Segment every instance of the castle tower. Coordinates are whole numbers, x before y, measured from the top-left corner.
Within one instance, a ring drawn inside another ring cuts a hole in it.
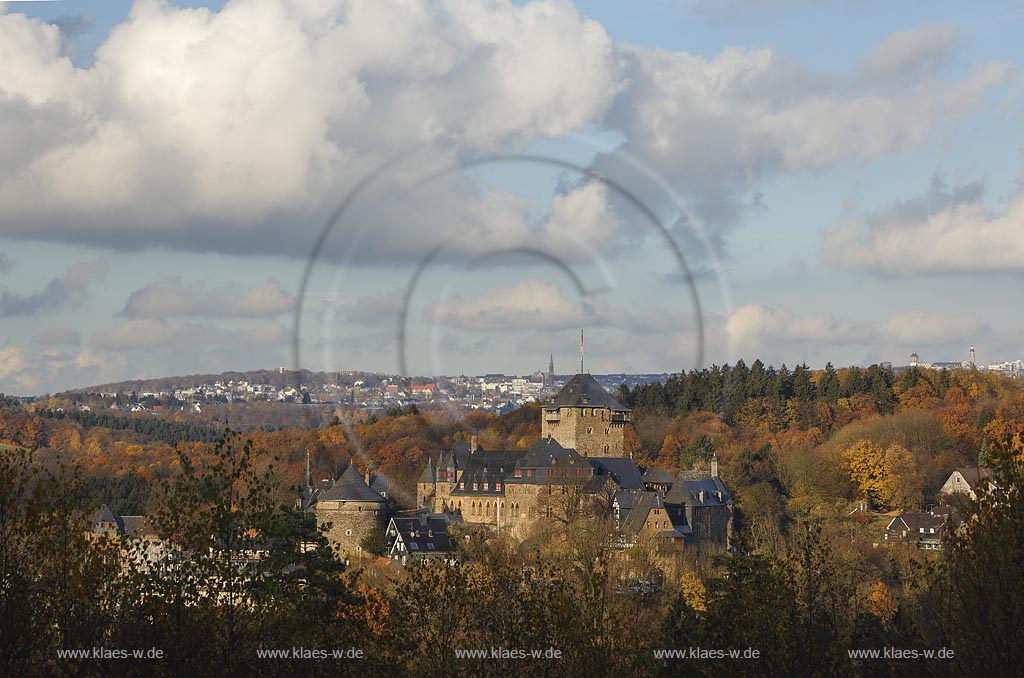
[[[383,527],[387,521],[387,509],[386,500],[378,493],[369,488],[362,475],[358,473],[354,464],[350,464],[344,473],[327,489],[318,496],[314,508],[318,524],[328,523],[332,525],[326,533],[326,537],[338,554],[356,554],[361,551],[361,541],[375,526]]]
[[[550,386],[554,385],[554,381],[555,375],[554,369],[553,354],[550,355],[548,370],[547,381],[547,385]]]
[[[975,347],[972,345],[969,352],[969,358],[971,367],[974,367],[976,364],[976,354]]]
[[[543,406],[542,437],[554,439],[564,448],[572,448],[585,457],[625,457],[624,447],[625,427],[630,420],[630,410],[623,406],[590,375],[581,373],[574,376],[548,405]]]

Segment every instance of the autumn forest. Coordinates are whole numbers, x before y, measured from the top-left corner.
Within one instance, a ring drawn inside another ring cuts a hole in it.
[[[0,670],[5,675],[63,674],[109,675],[103,662],[57,660],[58,647],[162,647],[162,661],[118,664],[118,672],[155,675],[314,675],[335,660],[260,660],[255,650],[270,647],[361,647],[366,675],[585,675],[600,671],[617,674],[784,675],[795,665],[808,675],[1014,675],[1024,643],[1024,389],[1020,380],[975,370],[780,367],[741,362],[681,374],[614,394],[634,412],[625,447],[641,468],[706,469],[713,455],[736,501],[734,545],[727,551],[663,554],[651,543],[614,553],[605,547],[611,517],[598,511],[558,526],[526,546],[480,533],[459,534],[460,564],[392,568],[369,559],[343,564],[333,557],[316,523],[293,508],[309,453],[314,479],[337,477],[350,465],[388,477],[400,508],[414,508],[416,479],[426,464],[475,434],[487,449],[526,449],[540,438],[540,408],[536,403],[503,415],[454,412],[439,406],[398,407],[372,416],[343,406],[236,405],[228,420],[185,412],[129,414],[81,411],[82,394],[63,394],[35,403],[0,397]],[[981,465],[994,469],[995,484],[957,506],[968,528],[949,532],[939,552],[884,541],[885,526],[901,511],[926,510],[953,469]],[[149,515],[158,531],[194,556],[191,565],[142,574],[125,565],[126,553],[85,537],[92,514],[104,503],[116,514]],[[499,647],[559,648],[561,660],[457,660],[456,649]],[[274,553],[245,577],[211,554],[244,545],[257,532]],[[659,658],[654,650],[695,647],[760,649],[760,659],[713,660]],[[953,660],[853,659],[852,648],[954,649]],[[631,585],[657,579],[657,590]]]

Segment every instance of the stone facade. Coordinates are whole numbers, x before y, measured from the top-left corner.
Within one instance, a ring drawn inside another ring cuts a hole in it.
[[[329,525],[325,535],[337,553],[342,556],[353,556],[362,552],[361,541],[376,527],[384,528],[389,517],[388,502],[379,492],[373,490],[363,477],[359,474],[354,465],[350,465],[337,480],[323,483],[314,488],[307,470],[307,484],[300,501],[304,509],[314,511],[318,525]]]
[[[582,512],[614,510],[624,545],[649,534],[668,546],[720,544],[727,546],[732,536],[733,500],[718,475],[716,459],[710,473],[684,473],[673,479],[667,472],[652,470],[642,476],[632,459],[623,456],[624,431],[630,414],[589,375],[577,375],[543,410],[542,439],[528,451],[484,451],[476,442],[459,443],[435,465],[430,459],[416,486],[419,506],[435,513],[457,512],[467,524],[485,525],[516,538],[525,538],[534,527],[545,521],[566,521]]]
[[[624,457],[625,428],[630,420],[630,411],[619,403],[588,374],[577,374],[551,402],[543,408],[542,425],[542,437],[556,440],[563,447],[575,450],[584,457]]]

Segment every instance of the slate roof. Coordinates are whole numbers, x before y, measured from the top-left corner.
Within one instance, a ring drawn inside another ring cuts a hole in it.
[[[115,518],[112,512],[107,505],[103,504],[95,513],[92,520],[94,528],[100,523],[110,523],[114,522]]]
[[[399,533],[406,546],[406,554],[412,555],[451,552],[455,550],[447,531],[449,522],[443,514],[422,513],[416,516],[406,517],[394,517],[388,527],[388,537],[393,527]]]
[[[509,477],[507,482],[518,484],[563,484],[572,479],[584,479],[588,484],[593,476],[593,467],[589,464],[587,459],[571,448],[565,448],[552,438],[546,438],[535,443],[517,462],[515,467],[522,470],[530,469],[533,473],[528,477],[524,471],[521,478]]]
[[[905,537],[927,538],[938,539],[947,517],[951,515],[954,525],[960,522],[959,515],[955,508],[944,506],[940,506],[927,513],[903,513],[895,517],[886,528],[887,533],[900,537],[904,527],[908,533]]]
[[[596,476],[611,477],[623,490],[641,490],[645,489],[643,482],[638,469],[632,459],[623,457],[595,457],[587,459],[593,467]]]
[[[118,516],[116,520],[122,533],[126,536],[138,538],[147,537],[158,537],[157,533],[148,518],[144,516]]]
[[[732,497],[720,477],[706,477],[698,479],[688,478],[681,472],[672,487],[665,497],[665,502],[669,504],[689,504],[693,506],[723,506],[732,502]],[[702,500],[701,491],[705,492]]]
[[[332,485],[317,496],[316,501],[340,501],[384,503],[385,499],[367,485],[362,475],[360,475],[354,465],[350,464],[343,474]]]
[[[568,382],[549,404],[545,405],[545,409],[555,409],[565,407],[587,407],[608,408],[614,411],[628,412],[629,410],[623,406],[609,393],[589,374],[577,374]]]
[[[373,475],[369,485],[370,489],[382,495],[382,496],[390,490],[388,481],[386,477],[382,475]]]
[[[664,499],[660,492],[641,492],[635,499],[633,507],[622,523],[622,531],[627,534],[637,534],[642,530],[650,513],[654,509],[665,509]],[[664,516],[664,521],[670,521],[667,509]]]
[[[433,484],[435,481],[435,470],[431,459],[428,455],[428,463],[419,479],[419,483],[428,483]]]
[[[478,448],[477,452],[469,456],[465,463],[464,471],[459,478],[460,485],[451,491],[453,495],[502,495],[504,491],[495,489],[509,478],[524,453],[520,451],[482,451]]]
[[[662,468],[653,467],[645,470],[641,478],[643,483],[648,484],[653,484],[672,485],[674,480],[671,474],[666,470]]]

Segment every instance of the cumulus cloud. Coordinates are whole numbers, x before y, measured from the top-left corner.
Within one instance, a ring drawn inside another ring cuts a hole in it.
[[[411,197],[404,193],[435,168],[459,165],[459,161],[600,125],[624,134],[624,155],[605,155],[595,167],[662,213],[668,209],[650,177],[623,158],[634,157],[692,204],[696,216],[710,225],[708,244],[719,248],[747,205],[740,196],[767,174],[821,169],[850,158],[871,158],[918,144],[975,110],[991,89],[1009,78],[1010,66],[986,62],[959,79],[931,77],[956,37],[948,26],[926,26],[890,36],[852,73],[815,72],[768,49],[727,48],[712,58],[614,43],[602,27],[563,1],[384,0],[366,3],[231,0],[219,11],[178,7],[156,0],[142,0],[96,51],[94,66],[77,70],[62,52],[58,27],[17,14],[0,15],[0,144],[6,149],[0,170],[0,224],[11,235],[134,248],[157,245],[196,251],[306,255],[326,215],[372,170],[409,149],[419,149],[414,161],[402,163],[381,180],[366,211],[352,214],[348,225],[379,221],[350,261],[417,260],[438,245],[456,255],[531,244],[554,248],[568,244],[564,223],[594,247],[616,252],[617,236],[635,217],[594,181],[554,198],[550,215],[538,223],[523,199],[460,174],[431,180]],[[329,242],[324,254],[343,257],[352,234]]]
[[[955,26],[948,24],[937,24],[917,27],[907,30],[894,33],[884,40],[861,66],[861,71],[864,77],[871,81],[886,81],[894,78],[900,80],[923,71],[932,71],[943,65],[949,50],[957,41],[957,32]]]
[[[871,333],[870,327],[842,320],[828,314],[798,315],[789,309],[779,305],[748,304],[739,307],[730,314],[725,324],[725,330],[739,346],[755,344],[759,341],[768,338],[800,342],[835,343],[847,343],[863,341],[869,338]]]
[[[160,281],[150,283],[131,294],[120,314],[130,318],[165,318],[182,316],[233,317],[246,318],[273,317],[292,310],[297,299],[272,279],[265,284],[247,288],[235,285],[219,288],[209,289],[202,283],[185,284],[180,277],[174,276]]]
[[[1007,198],[999,209],[991,209],[982,202],[984,182],[976,182],[950,187],[938,176],[934,176],[928,193],[922,197],[894,204],[862,219],[848,219],[838,224],[825,234],[822,253],[827,260],[843,266],[887,276],[954,275],[974,275],[1024,272],[1024,232],[1020,226],[1024,219],[1024,190],[1019,190]]]
[[[0,392],[22,395],[36,395],[46,392],[54,392],[60,389],[82,387],[99,383],[127,379],[135,370],[121,354],[101,354],[91,351],[84,351],[76,353],[64,353],[57,351],[43,351],[30,356],[17,346],[0,347]]]
[[[989,328],[978,316],[969,314],[929,314],[919,310],[914,310],[893,315],[882,323],[879,328],[879,335],[883,340],[897,344],[925,346],[955,342],[965,344],[989,332]]]
[[[893,360],[895,356],[909,355],[909,351],[930,346],[936,354],[960,355],[958,348],[984,337],[992,337],[993,331],[977,315],[930,313],[919,310],[902,311],[880,321],[854,321],[829,314],[800,314],[780,305],[749,304],[738,308],[725,318],[721,328],[732,343],[735,356],[748,358],[757,357],[778,363],[820,359],[820,364],[833,359],[840,347],[856,347],[872,359]]]
[[[661,310],[643,311],[627,310],[603,300],[589,296],[567,297],[557,285],[541,280],[524,280],[513,285],[495,288],[473,297],[457,296],[429,305],[424,312],[425,320],[453,329],[481,332],[531,330],[551,331],[585,327],[613,327],[626,328],[638,334],[678,330],[688,319]]]
[[[15,262],[11,257],[4,253],[0,251],[0,274],[6,273],[12,270],[15,264]]]
[[[227,327],[211,323],[191,323],[150,319],[135,319],[122,321],[97,331],[91,339],[91,344],[95,349],[112,351],[137,350],[171,347],[190,348],[196,351],[215,344],[240,347],[266,345],[280,346],[285,344],[291,335],[289,329],[279,321],[273,320],[254,327]]]
[[[25,294],[11,291],[7,288],[0,288],[0,317],[31,316],[46,312],[80,304],[88,287],[97,282],[104,280],[107,272],[107,264],[103,262],[86,262],[68,266],[64,274],[51,280],[45,288],[39,291]]]
[[[58,28],[20,15],[0,15],[1,142],[11,142],[0,184],[0,202],[7,230],[20,236],[98,242],[117,247],[154,245],[239,252],[306,253],[324,216],[358,180],[395,154],[425,145],[437,164],[452,163],[461,154],[494,150],[580,129],[601,116],[622,84],[611,40],[599,24],[584,19],[569,3],[543,0],[526,4],[463,2],[286,3],[233,0],[217,12],[143,0],[97,50],[92,68],[76,70],[61,53]],[[472,200],[472,192],[445,196]]]
[[[596,167],[607,176],[623,177],[645,202],[667,211],[666,191],[632,167],[630,158],[637,158],[691,205],[694,213],[681,220],[684,234],[702,225],[707,245],[722,249],[729,231],[750,207],[744,197],[763,178],[779,174],[818,171],[852,159],[870,159],[914,147],[955,129],[955,124],[980,107],[993,89],[1010,80],[1016,70],[1002,62],[980,63],[960,79],[932,78],[926,65],[938,62],[951,39],[947,29],[930,28],[891,37],[859,68],[847,73],[816,72],[771,50],[730,47],[711,58],[664,50],[620,45],[631,84],[616,100],[606,119],[607,125],[624,133],[623,148],[600,158]],[[878,87],[882,79],[898,80],[900,87]]]

